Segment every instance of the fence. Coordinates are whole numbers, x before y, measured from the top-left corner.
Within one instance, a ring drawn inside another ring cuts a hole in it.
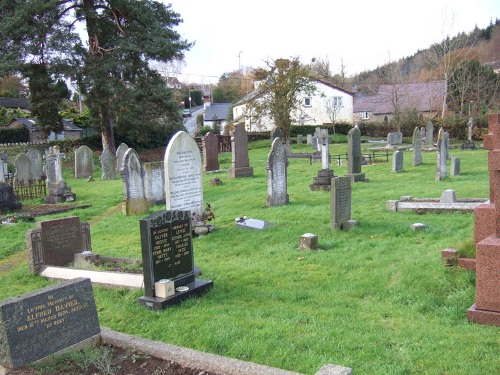
[[[231,152],[232,152],[231,137],[232,136],[217,135],[218,139],[218,153]],[[202,137],[195,137],[195,140],[199,148],[201,153],[203,152],[202,141]]]
[[[45,182],[46,178],[42,177],[41,179],[37,180],[28,180],[28,183],[26,185],[23,180],[19,182],[18,186],[13,186],[15,196],[17,200],[22,200],[33,199],[47,196],[46,195],[46,186]]]

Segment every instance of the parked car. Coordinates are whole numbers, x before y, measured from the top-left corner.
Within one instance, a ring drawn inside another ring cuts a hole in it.
[[[190,117],[192,116],[191,113],[190,109],[184,109],[182,115],[183,113],[183,117]]]

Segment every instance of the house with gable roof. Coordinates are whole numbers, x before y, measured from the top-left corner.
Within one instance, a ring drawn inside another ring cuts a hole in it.
[[[353,123],[353,103],[354,93],[348,91],[323,81],[315,79],[311,81],[315,88],[314,93],[310,95],[304,93],[299,97],[302,104],[300,108],[291,114],[293,125],[303,125],[318,126],[332,123],[328,108],[329,106],[335,110],[335,122],[340,122]],[[261,100],[260,97],[265,95],[258,88],[236,103],[233,107],[233,116],[234,120],[245,124],[246,131],[267,131],[273,130],[276,126],[272,118],[265,116],[256,116],[250,108],[249,103],[254,100]]]
[[[389,85],[381,85],[376,95],[368,96],[355,96],[354,101],[354,120],[356,123],[365,122],[388,122],[395,117],[396,109],[400,112],[414,110],[418,112],[423,119],[431,119],[440,115],[442,111],[442,107],[445,89],[445,81],[431,81],[425,82]]]
[[[203,126],[207,126],[213,128],[218,125],[220,128],[221,134],[225,126],[229,113],[231,109],[232,103],[205,103],[205,110],[203,116]]]
[[[41,130],[37,123],[35,119],[31,118],[14,118],[7,126],[12,128],[17,127],[21,127],[23,126],[28,129],[30,133],[29,138],[29,142],[37,142],[45,140]],[[72,120],[68,119],[63,119],[63,130],[57,134],[57,140],[68,139],[77,139],[81,138],[82,133],[82,129],[74,124]],[[48,140],[55,140],[56,136],[54,132],[51,132],[47,139]]]

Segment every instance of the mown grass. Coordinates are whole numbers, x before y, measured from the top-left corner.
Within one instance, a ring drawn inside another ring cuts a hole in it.
[[[313,375],[325,362],[351,367],[358,374],[491,374],[500,372],[498,352],[500,341],[499,328],[472,324],[466,320],[466,311],[475,300],[475,274],[458,268],[444,268],[441,262],[441,250],[469,241],[473,234],[473,213],[398,213],[386,211],[386,201],[406,195],[417,197],[439,197],[445,189],[455,189],[458,198],[489,197],[489,183],[486,151],[462,151],[454,148],[450,153],[461,158],[462,175],[435,182],[435,153],[424,153],[422,166],[412,167],[410,152],[405,152],[404,173],[391,174],[391,162],[362,166],[369,182],[352,185],[352,218],[359,221],[358,227],[348,232],[330,231],[330,193],[309,191],[309,187],[321,166],[306,159],[290,159],[288,170],[289,206],[266,208],[267,180],[266,162],[271,142],[260,141],[251,147],[250,162],[254,170],[254,177],[229,180],[226,171],[231,163],[231,154],[221,154],[219,160],[223,172],[204,175],[204,198],[215,210],[215,232],[193,240],[196,265],[203,271],[202,278],[214,280],[214,288],[201,298],[186,301],[180,306],[157,312],[139,306],[136,299],[143,294],[140,290],[118,290],[94,286],[100,324],[122,332],[208,352]],[[121,181],[101,181],[99,170],[94,175],[96,181],[74,180],[67,169],[64,176],[77,195],[78,203],[91,203],[93,207],[70,212],[91,223],[93,251],[105,256],[141,258],[139,220],[163,206],[156,206],[143,215],[125,217],[118,208],[123,197]],[[5,299],[52,283],[37,276],[28,275],[26,261],[0,276],[0,292]],[[16,226],[0,227],[3,245],[0,253],[25,251],[24,232],[34,224],[26,223]],[[243,215],[272,222],[277,225],[262,231],[235,229],[234,218]],[[299,237],[309,231],[319,236],[319,251],[298,251]],[[408,227],[415,222],[426,223],[428,230],[413,233]],[[347,166],[331,165],[336,176],[347,174]],[[331,154],[345,153],[346,144],[333,144]],[[207,181],[218,176],[224,183],[220,186],[210,186]],[[293,152],[311,151],[310,145],[293,146]]]

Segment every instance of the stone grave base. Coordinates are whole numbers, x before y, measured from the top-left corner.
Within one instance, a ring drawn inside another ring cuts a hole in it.
[[[229,168],[228,173],[228,177],[231,178],[245,177],[249,177],[253,176],[253,167],[241,167],[239,168]]]
[[[352,178],[351,179],[351,182],[363,182],[368,180],[365,177],[365,173],[354,173],[352,174],[347,174],[344,176]]]
[[[143,296],[138,299],[139,304],[147,307],[153,310],[163,310],[171,306],[177,305],[188,298],[195,297],[199,296],[209,290],[213,287],[213,281],[209,280],[203,280],[195,279],[194,281],[185,285],[190,289],[184,292],[180,292],[176,291],[174,295],[166,298],[154,297],[149,297]]]
[[[467,311],[467,318],[470,322],[475,323],[481,324],[488,325],[500,326],[500,312],[487,310],[478,309],[474,303]]]
[[[327,169],[323,169],[319,171],[318,172],[318,176],[313,178],[313,184],[309,185],[311,191],[330,191],[331,187],[331,180],[334,176],[334,171],[332,170]]]
[[[464,150],[472,150],[476,149],[475,144],[473,141],[469,140],[465,141],[464,142],[461,146],[461,149]]]
[[[59,184],[53,185],[48,187],[49,195],[45,197],[45,203],[50,204],[54,204],[66,202],[71,202],[76,201],[76,194],[72,192],[70,187],[68,187],[65,182],[64,184]]]

